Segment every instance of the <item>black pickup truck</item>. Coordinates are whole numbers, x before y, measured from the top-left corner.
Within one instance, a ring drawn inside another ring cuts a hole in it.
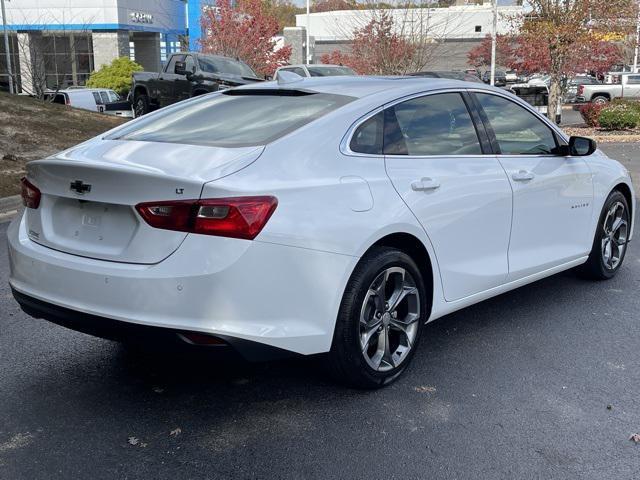
[[[138,117],[156,109],[172,104],[191,97],[231,87],[262,81],[249,66],[241,61],[221,56],[205,54],[194,52],[184,52],[171,55],[161,73],[150,72],[137,72],[133,73],[132,98],[135,116]]]

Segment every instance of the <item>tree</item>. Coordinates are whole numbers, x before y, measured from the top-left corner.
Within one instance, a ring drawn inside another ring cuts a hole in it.
[[[133,72],[142,71],[143,67],[135,62],[126,57],[121,57],[113,60],[110,65],[103,65],[100,69],[93,72],[86,83],[87,87],[96,88],[106,88],[114,90],[124,96],[130,90],[132,82],[132,76]]]
[[[200,41],[203,52],[222,55],[233,58],[237,58],[248,64],[259,75],[272,75],[277,68],[287,62],[291,54],[291,46],[286,46],[275,51],[276,42],[273,37],[278,33],[279,29],[278,21],[261,0],[238,0],[233,7],[230,0],[219,0],[215,9],[209,9],[204,12],[202,19],[202,27],[205,34]]]
[[[314,0],[311,5],[311,12],[324,12],[340,10],[355,10],[359,8],[358,2],[355,0]]]
[[[528,0],[530,9],[520,26],[517,40],[520,69],[531,71],[546,71],[550,76],[549,118],[554,119],[561,100],[563,79],[590,69],[598,70],[614,63],[619,58],[616,54],[611,42],[603,41],[603,35],[628,34],[634,29],[637,16],[637,3],[633,0],[565,0],[561,1],[541,0]]]
[[[289,0],[264,0],[265,7],[271,16],[275,17],[278,23],[278,31],[282,32],[285,27],[297,25],[295,15],[298,14],[303,13],[303,9],[297,6]]]
[[[496,65],[511,68],[516,61],[516,51],[514,37],[509,35],[497,35],[496,52]],[[469,65],[477,68],[488,67],[491,65],[492,36],[488,34],[478,45],[469,51],[467,55]]]
[[[401,75],[407,73],[411,68],[416,52],[416,47],[393,31],[394,24],[391,15],[387,12],[383,12],[378,18],[374,18],[362,28],[355,31],[350,55],[337,51],[323,55],[321,59],[322,63],[331,63],[349,66],[361,74]]]

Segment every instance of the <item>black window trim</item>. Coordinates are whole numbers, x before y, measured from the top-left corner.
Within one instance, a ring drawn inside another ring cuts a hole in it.
[[[477,108],[469,94],[469,89],[459,88],[444,88],[424,91],[411,94],[390,101],[372,110],[355,121],[347,131],[342,140],[340,146],[340,152],[348,156],[359,157],[382,158],[386,157],[419,158],[471,158],[491,155],[495,155],[493,150],[489,141],[490,136],[486,130],[486,124],[482,121],[483,129],[475,122],[479,121],[479,115]],[[468,110],[474,126],[483,153],[479,155],[477,154],[431,155],[377,154],[370,154],[352,151],[350,147],[353,136],[360,126],[382,111],[396,105],[413,99],[431,95],[441,94],[456,93],[460,94]]]
[[[494,153],[497,157],[551,157],[565,156],[562,153],[562,147],[568,145],[567,139],[564,133],[560,131],[556,125],[551,122],[548,118],[540,113],[527,103],[516,98],[493,91],[480,89],[469,89],[468,92],[481,119],[484,124],[487,133]],[[540,154],[502,154],[495,133],[486,114],[479,101],[476,94],[486,94],[500,97],[517,105],[529,112],[546,126],[550,129],[560,153]]]

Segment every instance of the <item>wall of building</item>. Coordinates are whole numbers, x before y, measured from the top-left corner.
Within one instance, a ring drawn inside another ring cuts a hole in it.
[[[5,3],[6,8],[8,28],[12,30],[115,30],[146,31],[168,33],[185,33],[185,9],[183,0],[96,0],[92,1],[82,0],[20,0]]]
[[[448,8],[392,9],[386,11],[392,18],[398,34],[406,34],[417,35],[421,32],[426,36],[438,39],[482,39],[492,31],[493,11],[489,4],[483,5],[473,5],[455,6]],[[327,12],[313,13],[309,15],[310,34],[314,36],[317,42],[350,40],[353,36],[353,31],[366,25],[373,19],[379,17],[381,10],[344,10]],[[508,33],[512,27],[512,18],[517,18],[523,14],[523,7],[515,6],[499,7],[498,28],[498,34]],[[307,27],[307,14],[296,15],[296,25]]]

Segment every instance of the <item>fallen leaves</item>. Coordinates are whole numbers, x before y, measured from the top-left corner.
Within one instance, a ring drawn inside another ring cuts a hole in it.
[[[175,437],[182,433],[181,427],[180,429],[179,427],[172,430],[171,429],[170,436],[171,436]]]
[[[129,438],[128,436],[127,442],[131,445],[135,446],[139,444],[140,442],[140,441],[137,437],[131,436]]]
[[[630,440],[637,444],[640,443],[640,434],[636,433],[632,435],[631,436],[629,439]]]

